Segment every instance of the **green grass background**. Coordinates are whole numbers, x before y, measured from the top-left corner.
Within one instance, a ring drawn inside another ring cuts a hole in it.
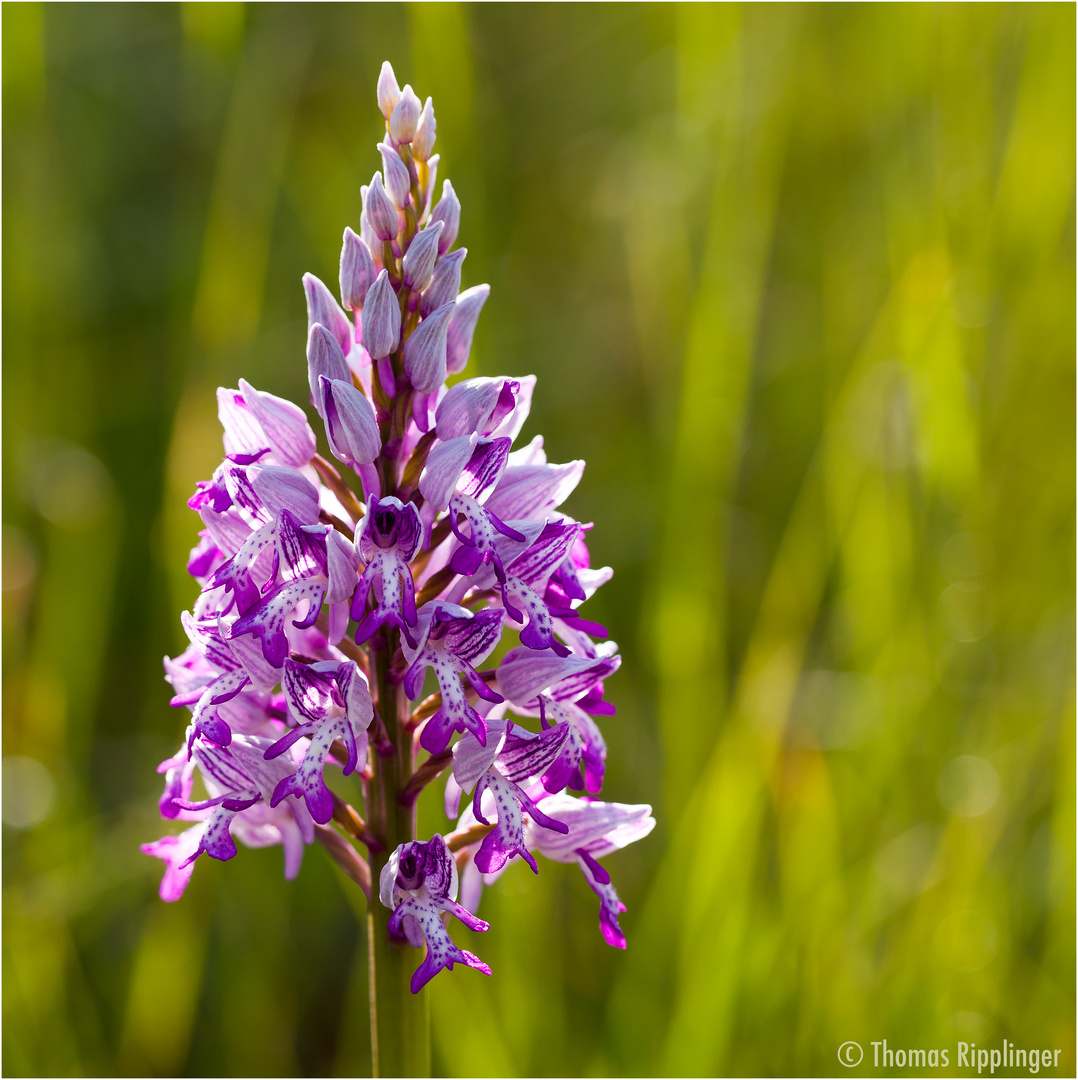
[[[622,645],[626,664],[610,685],[608,798],[655,804],[653,836],[608,861],[627,908],[627,954],[602,944],[594,899],[573,867],[513,868],[482,902],[493,931],[470,944],[496,972],[440,975],[431,990],[435,1070],[442,1075],[830,1075],[843,1040],[951,1050],[964,1041],[1061,1048],[1060,1074],[1075,1073],[1074,677],[1075,9],[1070,5],[7,5],[3,7],[3,287],[4,753],[44,763],[57,791],[48,815],[32,828],[3,827],[3,1069],[6,1075],[364,1075],[369,1071],[362,897],[315,847],[296,883],[282,881],[280,850],[245,851],[226,866],[202,859],[182,903],[157,900],[160,867],[136,846],[161,834],[154,765],[175,748],[184,720],[169,708],[159,659],[185,645],[177,615],[195,596],[182,568],[198,524],[183,501],[221,455],[213,391],[240,378],[305,403],[303,271],[334,281],[343,225],[357,225],[360,187],[377,167],[374,85],[383,58],[437,108],[442,166],[463,200],[464,285],[491,282],[470,371],[540,376],[528,437],[542,431],[553,461],[585,457],[589,470],[566,509],[596,526],[589,543],[617,575],[588,607]],[[445,828],[436,797],[422,804],[425,830]]]

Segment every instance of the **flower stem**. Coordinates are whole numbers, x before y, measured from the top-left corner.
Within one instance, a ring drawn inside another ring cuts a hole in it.
[[[430,1076],[429,1009],[425,990],[413,995],[410,990],[411,973],[418,963],[418,953],[406,943],[390,942],[387,927],[391,912],[376,898],[380,874],[388,858],[398,845],[416,840],[416,805],[402,805],[398,798],[416,768],[412,735],[406,726],[411,708],[401,686],[389,680],[389,666],[394,650],[392,641],[389,648],[379,649],[373,655],[377,706],[395,752],[378,758],[368,789],[368,827],[384,846],[384,851],[370,853],[373,897],[368,907],[369,985],[371,1024],[372,1076],[421,1077]]]

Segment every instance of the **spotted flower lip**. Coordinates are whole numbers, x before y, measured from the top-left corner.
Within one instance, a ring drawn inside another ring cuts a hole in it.
[[[403,653],[410,663],[404,682],[405,692],[411,699],[417,697],[427,668],[433,666],[442,697],[442,705],[427,722],[421,735],[420,745],[433,755],[445,751],[454,732],[470,731],[481,744],[486,742],[486,726],[483,718],[469,702],[460,680],[462,674],[479,698],[497,704],[504,699],[489,687],[473,666],[487,657],[500,638],[502,611],[488,608],[474,614],[469,610],[441,602],[425,606],[418,619],[420,627],[419,644],[414,648],[406,648]]]
[[[393,910],[389,923],[389,931],[399,933],[416,947],[426,943],[428,953],[411,979],[411,991],[416,994],[439,971],[460,963],[490,975],[490,968],[475,955],[454,945],[440,918],[441,912],[448,911],[473,931],[486,932],[490,925],[477,918],[456,902],[458,890],[458,876],[455,862],[442,837],[436,833],[430,841],[401,844],[391,855],[381,873],[379,885],[379,897],[383,905]]]
[[[274,807],[290,795],[302,796],[314,821],[323,825],[333,816],[333,801],[324,781],[324,764],[334,742],[340,738],[348,753],[343,771],[347,776],[365,764],[367,749],[367,730],[373,717],[373,706],[365,680],[354,663],[321,662],[306,666],[286,658],[282,679],[289,712],[299,724],[263,752],[267,760],[277,759],[303,737],[311,739],[305,754],[295,771],[281,778],[275,787],[269,804]]]
[[[190,645],[164,662],[174,708],[187,711],[177,751],[162,763],[161,815],[179,828],[141,849],[162,862],[161,899],[178,900],[202,856],[229,862],[245,847],[282,846],[287,879],[299,873],[305,847],[316,840],[374,903],[371,964],[385,964],[388,941],[427,949],[410,981],[414,994],[439,972],[462,965],[490,975],[490,967],[451,940],[447,912],[476,932],[489,929],[475,914],[481,891],[517,859],[539,873],[541,859],[576,864],[600,902],[600,931],[611,945],[624,948],[623,904],[601,859],[652,831],[651,807],[600,801],[608,750],[598,721],[615,713],[605,686],[622,664],[617,646],[591,615],[590,600],[613,572],[591,564],[591,523],[577,520],[563,509],[583,476],[583,461],[550,462],[542,435],[521,441],[537,383],[534,374],[462,377],[490,288],[484,283],[462,290],[461,204],[450,180],[438,184],[434,103],[403,87],[387,62],[378,78],[377,101],[385,126],[379,171],[360,189],[362,212],[342,234],[337,295],[315,275],[302,275],[308,327],[295,341],[299,376],[305,359],[309,403],[325,434],[314,434],[306,409],[242,380],[216,392],[224,458],[188,499],[200,529],[187,563],[198,594],[180,620]],[[447,817],[459,819],[453,834],[422,839],[417,817],[426,785],[443,781]],[[398,808],[390,829],[385,808]]]
[[[453,752],[453,778],[463,791],[474,790],[472,812],[478,824],[493,825],[474,856],[475,864],[484,873],[497,873],[512,858],[518,855],[538,874],[538,867],[525,842],[523,814],[545,829],[566,833],[567,826],[547,816],[525,790],[528,781],[544,772],[557,758],[568,734],[567,728],[552,729],[537,735],[503,721],[489,721],[487,742],[481,743],[471,732],[457,743]]]

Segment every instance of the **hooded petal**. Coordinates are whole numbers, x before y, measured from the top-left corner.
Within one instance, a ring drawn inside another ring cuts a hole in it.
[[[320,376],[320,389],[323,401],[327,437],[332,451],[338,459],[349,465],[366,465],[375,462],[381,449],[381,439],[373,405],[350,381],[330,380]]]
[[[308,319],[308,335],[315,324],[319,324],[326,328],[336,339],[345,357],[351,350],[353,342],[353,331],[351,322],[340,308],[331,292],[321,280],[309,273],[303,275],[303,285],[307,303]]]
[[[247,471],[252,488],[269,514],[275,517],[283,510],[287,510],[304,524],[315,524],[319,517],[319,492],[303,474],[291,468],[251,465]]]
[[[594,677],[595,681],[613,672],[620,663],[620,657],[609,655],[592,658],[584,658],[573,655],[561,657],[549,652],[539,652],[523,647],[517,647],[506,653],[498,669],[499,688],[507,699],[520,706],[533,702],[539,694],[553,687],[561,688],[563,681],[574,680],[573,689],[583,695],[589,690],[593,681],[580,677],[597,672],[603,673]]]
[[[447,370],[452,375],[463,370],[467,363],[478,318],[490,291],[489,285],[482,284],[461,292],[457,298],[453,311],[453,316],[448,327],[446,360]]]
[[[357,310],[363,307],[367,291],[375,279],[377,274],[371,253],[365,241],[347,226],[344,231],[339,274],[342,303],[347,310]],[[322,372],[333,379],[341,376]]]
[[[319,379],[321,375],[328,379],[346,381],[350,380],[350,370],[339,342],[329,330],[320,324],[314,324],[309,331],[307,348],[308,374],[312,399],[317,410],[322,414],[321,390],[319,384]]]
[[[281,678],[281,684],[286,696],[290,712],[300,724],[312,721],[321,721],[335,709],[335,681],[332,675],[319,672],[309,665],[286,659]]]
[[[426,392],[436,390],[446,380],[446,355],[448,326],[455,307],[450,302],[437,309],[421,322],[405,343],[403,354],[404,369],[415,389]]]
[[[585,462],[578,460],[559,465],[508,466],[503,473],[494,492],[487,501],[491,510],[504,520],[519,518],[541,518],[546,516],[566,499],[576,487],[583,474]]]
[[[419,481],[419,488],[426,501],[439,511],[447,507],[465,466],[469,463],[477,441],[475,435],[463,435],[437,444],[429,454]]]
[[[240,391],[251,413],[262,429],[275,457],[280,464],[297,468],[307,464],[316,451],[316,439],[302,410],[292,402],[268,393],[258,391],[242,378],[239,382]]]

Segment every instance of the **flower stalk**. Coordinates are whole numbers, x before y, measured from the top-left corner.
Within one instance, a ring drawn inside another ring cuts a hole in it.
[[[217,391],[226,458],[188,501],[204,524],[188,567],[201,592],[181,621],[191,646],[165,663],[175,705],[192,713],[179,751],[165,762],[161,814],[190,826],[142,848],[165,863],[160,897],[178,900],[200,855],[229,861],[238,847],[284,846],[286,879],[297,876],[306,846],[318,842],[368,898],[371,1039],[374,1076],[429,1076],[430,1042],[426,983],[443,970],[464,966],[490,976],[489,966],[450,935],[490,929],[476,914],[481,895],[516,857],[538,873],[537,857],[576,864],[600,900],[600,930],[612,946],[624,948],[620,901],[600,858],[647,834],[655,824],[648,807],[600,801],[607,748],[594,717],[612,715],[603,684],[621,665],[616,645],[578,610],[613,572],[591,567],[585,526],[558,509],[579,482],[584,463],[550,464],[540,436],[513,450],[530,409],[534,376],[459,379],[489,287],[459,288],[465,249],[454,249],[462,208],[448,179],[434,201],[436,117],[385,64],[377,88],[387,136],[378,146],[383,168],[363,190],[359,232],[344,230],[340,269],[340,304],[320,280],[305,274],[309,402],[324,424],[327,458],[301,407],[246,384]],[[444,777],[444,811],[454,826],[421,832],[416,816],[419,794]],[[506,638],[511,646],[494,667],[482,665]],[[196,775],[208,797],[194,798]]]
[[[426,994],[412,994],[410,984],[414,950],[403,940],[392,940],[387,927],[391,911],[377,902],[367,907],[372,1076],[423,1077],[430,1075],[429,1005]],[[377,883],[393,850],[417,839],[417,820],[415,803],[402,804],[401,795],[415,771],[414,740],[406,728],[409,706],[402,687],[389,679],[389,649],[375,651],[375,683],[378,707],[395,753],[378,756],[367,789],[371,833],[378,838],[384,850],[370,853],[372,877]]]

